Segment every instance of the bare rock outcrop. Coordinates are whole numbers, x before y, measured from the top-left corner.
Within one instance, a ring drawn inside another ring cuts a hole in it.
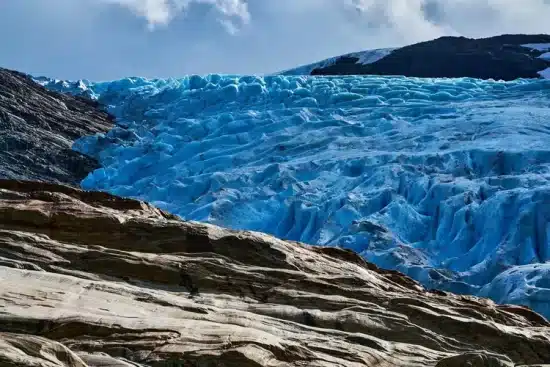
[[[545,54],[547,50],[535,49],[523,46],[531,44],[540,45],[550,44],[550,34],[507,34],[492,37],[476,39],[461,37],[447,36],[394,49],[383,53],[373,62],[364,62],[361,58],[361,52],[339,56],[310,65],[311,75],[401,75],[411,77],[450,78],[466,77],[482,79],[513,80],[520,78],[540,78],[543,71],[550,67],[550,60],[540,56]],[[286,70],[281,74],[296,74],[302,68]]]
[[[0,68],[0,178],[19,179],[52,182],[78,186],[80,181],[90,172],[100,167],[98,162],[71,149],[73,142],[83,136],[106,132],[114,126],[113,117],[101,109],[97,102],[84,98],[71,96],[49,91],[35,82],[28,76],[18,72]]]
[[[427,290],[400,273],[382,270],[343,249],[314,247],[280,240],[263,234],[232,231],[209,225],[182,221],[147,204],[96,192],[87,192],[54,184],[0,180],[0,365],[34,367],[221,366],[437,366],[513,366],[550,364],[550,323],[525,307],[499,306],[488,300]]]

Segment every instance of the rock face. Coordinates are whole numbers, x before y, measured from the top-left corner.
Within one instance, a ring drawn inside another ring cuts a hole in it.
[[[412,280],[396,272],[384,271],[364,261],[356,254],[337,248],[310,247],[256,233],[231,231],[208,225],[181,221],[145,203],[53,184],[0,180],[0,366],[54,367],[197,366],[511,366],[550,363],[550,325],[545,319],[528,309],[514,306],[498,306],[487,300],[425,290]]]
[[[24,74],[0,68],[0,178],[6,178],[35,180],[76,185],[90,172],[99,167],[95,160],[71,150],[72,142],[82,136],[108,131],[114,125],[111,116],[101,110],[95,102],[82,98],[65,95],[49,91],[34,82]]]
[[[339,57],[328,63],[319,63],[320,67],[313,69],[310,75],[355,75],[362,74],[385,75],[402,75],[412,77],[470,77],[483,79],[512,80],[519,78],[540,78],[541,72],[550,67],[550,60],[540,57],[544,51],[521,46],[527,44],[550,44],[550,35],[505,35],[482,39],[471,39],[463,37],[445,37],[396,49],[372,64],[361,62],[360,57],[346,56]],[[292,73],[291,70],[284,73]]]

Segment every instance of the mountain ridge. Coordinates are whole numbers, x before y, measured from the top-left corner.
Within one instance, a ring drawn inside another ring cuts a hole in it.
[[[425,77],[429,78],[444,77],[469,77],[482,79],[511,80],[522,78],[537,78],[544,77],[550,71],[550,59],[539,58],[545,51],[522,46],[532,44],[547,44],[550,51],[550,35],[541,34],[535,35],[510,34],[477,39],[473,38],[447,36],[402,47],[392,49],[386,54],[367,63],[360,62],[361,54],[367,55],[376,50],[353,53],[335,57],[316,63],[280,72],[281,75],[294,75],[301,72],[311,75],[401,75],[411,77]]]

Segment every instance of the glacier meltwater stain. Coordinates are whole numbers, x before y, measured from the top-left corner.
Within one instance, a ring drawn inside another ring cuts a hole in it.
[[[499,302],[522,303],[550,317],[550,207],[550,80],[519,80],[512,82],[484,81],[472,79],[421,79],[398,77],[350,76],[340,77],[272,76],[268,77],[208,75],[165,80],[130,78],[106,83],[39,81],[49,88],[98,98],[117,118],[118,126],[107,134],[81,138],[73,148],[98,158],[102,165],[82,182],[82,187],[147,200],[186,219],[204,221],[237,229],[256,230],[305,243],[350,248],[382,267],[400,270],[431,288],[488,296]]]

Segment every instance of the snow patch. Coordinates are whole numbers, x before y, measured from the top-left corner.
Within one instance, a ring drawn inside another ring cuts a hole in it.
[[[382,49],[377,49],[360,52],[354,53],[349,54],[344,56],[360,58],[357,63],[364,65],[372,64],[378,61],[392,53],[396,48],[384,48]]]
[[[533,50],[544,52],[544,53],[537,57],[546,61],[550,61],[550,52],[546,52],[546,51],[550,51],[550,43],[533,43],[531,44],[524,44],[520,46],[524,47],[529,48]],[[539,72],[537,73],[542,76],[541,77],[546,79],[550,79],[550,67],[546,69]]]
[[[550,67],[549,67],[544,70],[540,71],[539,74],[540,74],[542,78],[549,79],[550,79]]]
[[[357,64],[368,65],[376,62],[387,56],[396,49],[394,48],[383,48],[351,53],[336,57],[329,58],[316,63],[301,66],[296,68],[290,69],[277,73],[279,75],[310,75],[313,70],[320,68],[325,68],[334,65],[340,58],[349,57],[358,58]]]
[[[539,51],[543,52],[546,51],[550,51],[550,43],[532,43],[530,44],[522,44],[521,46],[526,48],[530,48],[530,49]]]

